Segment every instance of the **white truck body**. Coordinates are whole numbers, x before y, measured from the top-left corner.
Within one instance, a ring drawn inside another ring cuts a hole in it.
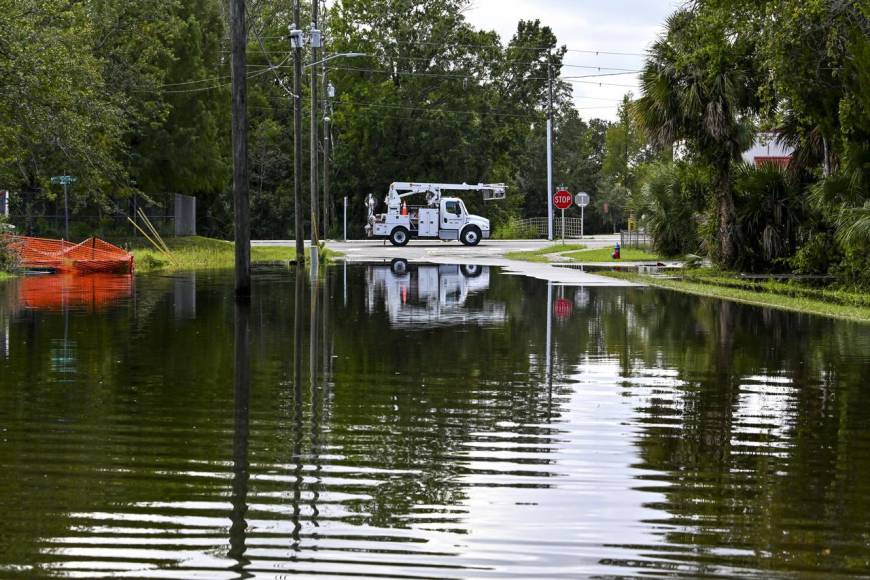
[[[505,186],[501,184],[451,184],[396,182],[390,185],[390,190],[384,201],[387,207],[386,213],[374,214],[377,203],[370,194],[366,201],[369,212],[366,234],[370,237],[388,238],[394,245],[403,246],[412,238],[459,240],[464,244],[472,246],[491,236],[489,219],[469,214],[462,199],[452,197],[442,197],[442,190],[466,190],[483,192],[485,200],[505,198]],[[415,194],[425,194],[427,206],[408,206],[402,199]]]
[[[406,262],[401,269],[390,266],[368,266],[367,271],[367,311],[372,314],[384,309],[388,315],[391,327],[413,330],[460,325],[499,326],[507,320],[506,308],[503,303],[487,300],[469,306],[468,297],[487,290],[490,284],[489,267],[472,265],[435,265],[423,264],[409,268]]]

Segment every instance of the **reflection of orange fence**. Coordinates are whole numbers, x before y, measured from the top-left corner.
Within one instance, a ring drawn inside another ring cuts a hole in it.
[[[132,295],[132,277],[128,275],[109,274],[103,273],[82,276],[71,273],[54,275],[27,276],[20,280],[20,304],[23,308],[45,310],[60,310],[68,308],[83,308],[97,310]]]
[[[96,273],[128,273],[133,271],[133,256],[120,248],[95,237],[78,244],[73,244],[67,241],[27,237],[16,237],[10,246],[19,254],[21,267],[32,269],[45,269],[63,272]]]

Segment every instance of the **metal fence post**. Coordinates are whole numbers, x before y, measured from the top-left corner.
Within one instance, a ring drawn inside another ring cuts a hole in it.
[[[348,197],[344,195],[343,202],[343,208],[344,212],[343,217],[343,236],[344,242],[347,242],[347,219]]]

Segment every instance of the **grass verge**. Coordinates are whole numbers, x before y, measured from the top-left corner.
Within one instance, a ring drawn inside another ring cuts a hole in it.
[[[142,247],[131,250],[134,257],[137,272],[194,270],[213,269],[226,269],[234,267],[234,244],[231,242],[196,236],[179,238],[167,238],[165,241],[177,263],[172,264],[166,256],[152,247]],[[291,247],[255,246],[252,250],[252,262],[263,262],[278,261],[289,262],[295,258],[295,249]],[[342,255],[334,250],[323,249],[320,256],[326,261]],[[306,257],[310,251],[306,249]]]
[[[507,259],[532,262],[546,263],[550,261],[548,254],[557,254],[570,251],[583,250],[587,246],[580,244],[555,244],[553,245],[529,251],[509,252],[505,255]]]
[[[862,322],[870,322],[870,294],[840,290],[812,288],[793,283],[772,281],[758,282],[742,280],[721,272],[699,270],[683,272],[683,279],[670,279],[641,274],[624,272],[602,272],[598,274],[701,296],[717,298],[739,302]]]
[[[587,263],[616,262],[612,257],[613,249],[607,247],[567,253],[562,255],[573,261]],[[659,256],[640,249],[630,248],[623,248],[621,251],[621,258],[619,262],[648,261],[659,261],[663,259]]]
[[[555,244],[537,250],[507,253],[506,258],[516,260],[541,263],[569,261],[585,263],[600,263],[611,262],[615,263],[637,261],[658,261],[663,259],[659,256],[639,249],[625,248],[621,250],[621,258],[618,262],[612,258],[613,249],[608,247],[604,248],[587,249],[583,244]],[[558,255],[559,259],[554,261],[553,257]]]

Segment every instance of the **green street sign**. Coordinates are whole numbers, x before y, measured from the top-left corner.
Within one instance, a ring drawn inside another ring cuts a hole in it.
[[[51,177],[51,183],[56,184],[68,185],[73,183],[77,180],[74,176],[66,175],[56,176]]]

